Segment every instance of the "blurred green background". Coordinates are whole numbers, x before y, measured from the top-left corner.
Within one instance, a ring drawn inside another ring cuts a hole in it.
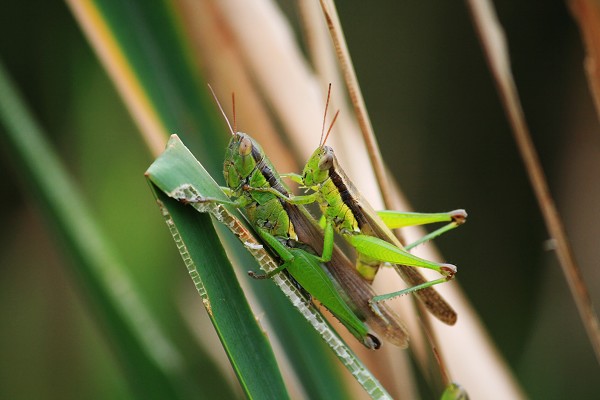
[[[427,212],[464,207],[469,213],[469,223],[436,243],[447,260],[459,266],[458,279],[527,393],[533,398],[595,398],[600,392],[599,369],[553,253],[545,250],[547,235],[464,2],[407,1],[378,4],[353,0],[338,3],[339,13],[369,111],[385,159],[415,209]],[[177,306],[164,298],[186,299],[194,293],[146,185],[142,174],[151,162],[133,122],[64,3],[35,1],[3,3],[0,28],[0,56],[90,203],[95,214],[126,264],[138,268],[129,273],[156,312],[168,316]],[[1,149],[0,168],[5,171],[1,195],[0,316],[3,322],[0,332],[0,399],[130,398],[131,394],[107,343],[64,264],[68,263],[7,150]],[[546,1],[543,5],[516,1],[498,2],[498,14],[507,34],[515,77],[532,134],[595,304],[600,304],[598,227],[600,223],[600,135],[583,68],[583,54],[578,29],[563,1]],[[284,9],[293,16],[293,2],[283,2]],[[157,267],[171,264],[174,269]]]

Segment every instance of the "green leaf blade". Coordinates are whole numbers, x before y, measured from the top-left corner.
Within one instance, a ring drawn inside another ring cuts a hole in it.
[[[258,325],[235,276],[233,269],[223,249],[219,238],[208,215],[196,212],[192,207],[187,207],[158,190],[154,190],[170,230],[194,283],[202,298],[211,320],[242,386],[249,398],[271,398],[284,399],[288,397],[276,360],[263,331]]]

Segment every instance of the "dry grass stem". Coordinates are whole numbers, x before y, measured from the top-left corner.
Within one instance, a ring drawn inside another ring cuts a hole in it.
[[[583,0],[571,0],[569,3],[571,10],[577,21],[582,35],[587,54],[585,61],[585,69],[588,76],[589,84],[593,97],[596,109],[596,113],[600,118],[600,6],[597,1]]]
[[[468,2],[491,70],[496,82],[502,103],[508,116],[517,145],[523,160],[548,230],[555,243],[556,252],[562,269],[595,352],[597,358],[600,362],[600,326],[585,284],[576,262],[562,223],[551,195],[525,120],[511,71],[506,41],[492,5],[489,1],[481,0],[469,0]]]
[[[379,189],[382,195],[385,208],[390,209],[394,208],[391,196],[388,189],[388,180],[379,149],[358,81],[345,40],[335,5],[332,0],[320,0],[323,11],[334,45],[335,50],[338,57],[351,101],[363,136],[379,187]]]
[[[180,0],[177,5],[186,30],[191,39],[196,63],[202,71],[207,82],[211,83],[231,123],[233,122],[231,95],[234,91],[236,95],[236,109],[237,129],[244,132],[248,132],[262,144],[268,144],[268,152],[273,161],[284,170],[294,170],[298,167],[290,153],[278,134],[275,126],[271,120],[271,116],[266,108],[261,94],[246,66],[236,37],[222,11],[211,1],[202,1]]]
[[[220,12],[238,44],[240,53],[245,67],[259,89],[267,105],[279,119],[281,126],[288,134],[296,150],[303,155],[311,153],[315,143],[308,140],[313,132],[317,138],[322,121],[321,89],[310,68],[297,45],[293,32],[279,9],[270,1],[262,0],[250,2],[227,0],[212,3]]]

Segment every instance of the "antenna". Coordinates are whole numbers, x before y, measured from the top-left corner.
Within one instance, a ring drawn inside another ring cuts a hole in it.
[[[323,138],[325,130],[326,114],[327,116],[328,107],[330,99],[331,89],[331,83],[329,83],[328,90],[327,98],[325,108],[323,120],[321,136],[319,147],[323,146],[324,144]]]
[[[237,132],[236,116],[235,101],[235,95],[233,91],[232,93],[232,99],[233,117],[233,131],[236,132]]]
[[[235,132],[230,123],[218,99],[211,85],[207,84],[222,114],[226,121],[232,136],[235,136]],[[235,123],[235,102],[234,104],[234,125]],[[233,98],[233,93],[232,96]]]
[[[338,116],[340,111],[338,110],[334,116],[334,117],[331,123],[324,140],[321,146],[324,146],[331,131],[336,120]]]

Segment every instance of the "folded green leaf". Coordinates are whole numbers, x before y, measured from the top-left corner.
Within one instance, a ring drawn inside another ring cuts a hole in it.
[[[245,298],[236,278],[232,267],[223,249],[219,238],[214,229],[209,215],[196,212],[193,208],[187,207],[159,191],[154,191],[170,231],[207,311],[241,384],[249,398],[272,398],[283,399],[288,397],[285,387],[272,351]]]

